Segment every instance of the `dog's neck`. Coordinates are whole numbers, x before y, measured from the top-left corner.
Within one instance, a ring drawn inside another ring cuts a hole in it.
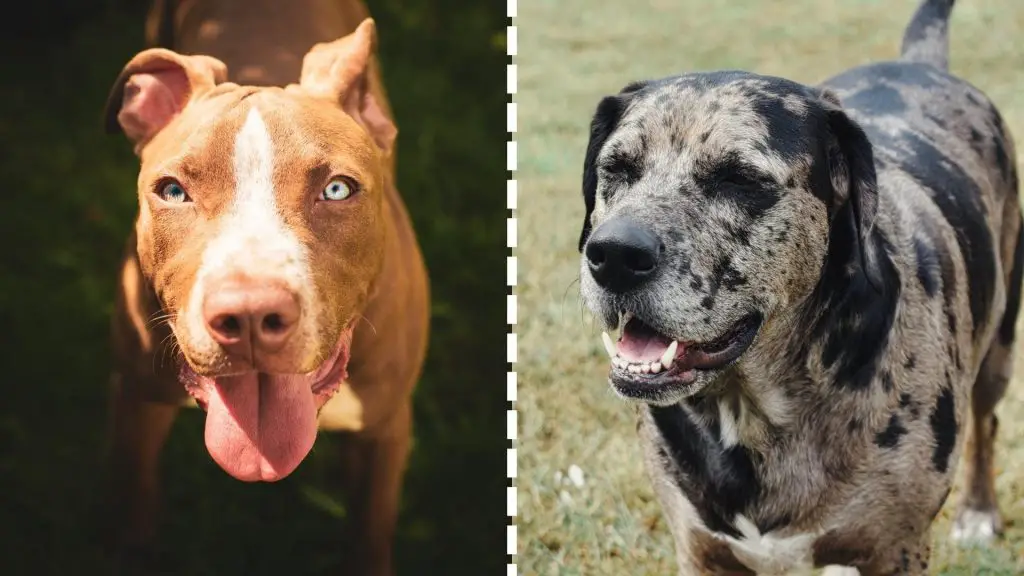
[[[799,369],[800,361],[787,351],[792,328],[784,323],[769,323],[763,326],[756,343],[741,360],[724,372],[718,381],[698,397],[690,398],[685,402],[699,421],[724,448],[741,445],[756,452],[768,447],[777,435],[785,435],[787,430],[796,424],[800,389],[810,385],[806,373]]]
[[[866,282],[862,270],[847,265],[833,253],[823,266],[823,274],[813,292],[783,313],[774,315],[763,325],[755,343],[737,363],[724,372],[719,380],[700,396],[684,401],[695,417],[725,448],[741,445],[755,452],[765,450],[781,437],[799,433],[809,411],[828,410],[835,406],[827,400],[837,393],[864,390],[873,385],[877,351],[884,347],[889,333],[896,303],[900,296],[899,279],[894,270],[886,270],[882,291]],[[881,266],[892,267],[884,239],[878,236],[876,250],[881,256]]]

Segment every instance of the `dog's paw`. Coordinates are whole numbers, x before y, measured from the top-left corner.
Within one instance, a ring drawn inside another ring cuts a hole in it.
[[[1002,531],[1002,521],[998,510],[978,510],[966,508],[960,511],[952,528],[951,539],[955,542],[968,545],[988,544],[995,540]]]
[[[822,576],[860,576],[860,573],[858,569],[853,567],[840,566],[836,565],[830,565],[825,567],[822,573]]]

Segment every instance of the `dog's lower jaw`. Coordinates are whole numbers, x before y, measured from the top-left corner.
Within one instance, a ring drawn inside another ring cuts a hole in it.
[[[662,384],[655,384],[639,383],[634,380],[625,379],[616,374],[617,369],[613,367],[608,378],[609,384],[615,393],[624,400],[657,406],[669,406],[699,394],[707,387],[710,382],[707,377],[715,378],[709,373],[704,371],[692,370],[685,372],[685,376],[676,380]]]
[[[628,312],[623,315],[621,334],[618,344],[613,344],[607,333],[603,333],[604,344],[611,359],[609,382],[615,392],[625,399],[641,401],[656,406],[667,406],[700,394],[721,380],[722,375],[743,359],[754,345],[763,323],[763,315],[758,311],[745,316],[719,338],[705,343],[684,343],[661,334]]]

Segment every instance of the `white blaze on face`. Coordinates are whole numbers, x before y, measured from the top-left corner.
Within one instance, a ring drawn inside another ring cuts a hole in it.
[[[278,210],[274,185],[274,145],[266,124],[254,104],[235,139],[233,162],[235,186],[234,197],[227,211],[219,217],[218,230],[205,249],[190,296],[186,313],[187,335],[194,349],[201,355],[215,354],[218,347],[206,330],[202,315],[202,303],[206,284],[211,275],[230,274],[235,271],[250,278],[272,279],[285,284],[298,295],[303,312],[296,338],[304,342],[314,335],[316,314],[307,251],[294,232],[287,226]],[[316,354],[315,346],[307,346],[306,354]]]

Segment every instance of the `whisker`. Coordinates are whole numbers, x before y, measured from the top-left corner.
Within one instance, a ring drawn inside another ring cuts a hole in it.
[[[150,318],[144,325],[148,328],[154,328],[162,323],[167,323],[168,325],[177,318],[177,313],[166,313],[161,315],[157,314]]]
[[[359,312],[358,317],[365,321],[370,327],[372,329],[375,336],[377,335],[377,330],[375,327],[369,320],[366,316],[360,313]]]
[[[181,351],[180,344],[174,336],[173,330],[160,342],[161,351],[160,356],[160,365],[162,368],[169,355],[172,363],[179,355],[183,357],[183,353]],[[170,345],[167,346],[168,341],[170,341]]]

